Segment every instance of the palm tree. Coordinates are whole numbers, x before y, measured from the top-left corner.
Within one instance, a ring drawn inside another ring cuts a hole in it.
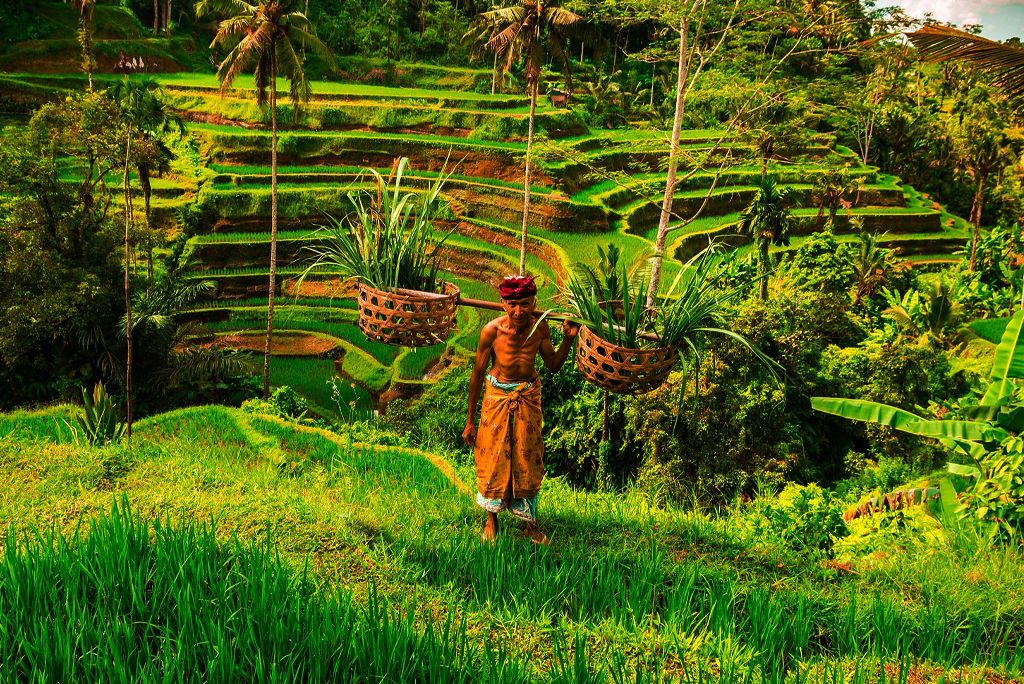
[[[972,63],[995,78],[996,85],[1020,108],[1024,105],[1024,49],[1006,45],[950,27],[934,25],[929,25],[906,35],[918,50],[920,59],[929,62],[941,62],[952,59],[961,59]]]
[[[173,153],[157,136],[161,133],[166,133],[176,128],[180,136],[184,136],[185,128],[181,117],[161,101],[162,90],[158,82],[150,76],[133,82],[126,76],[123,81],[115,83],[108,91],[112,99],[119,104],[126,119],[132,121],[135,129],[143,140],[151,142],[155,147],[153,156],[137,158],[137,171],[144,196],[144,206],[146,226],[148,259],[147,278],[153,279],[153,255],[151,213],[151,201],[152,187],[150,179],[154,171],[161,172],[167,169],[167,162],[173,158]]]
[[[1024,49],[1006,45],[950,27],[930,25],[907,35],[918,50],[921,60],[931,62],[941,62],[952,59],[960,59],[971,63],[992,76],[996,86],[1013,102],[1018,113],[1024,108]],[[960,154],[975,176],[976,188],[971,220],[974,225],[970,270],[975,270],[975,258],[981,217],[982,199],[985,183],[988,177],[1002,161],[1003,150],[998,136],[989,131],[987,135],[967,135],[964,140],[966,150]]]
[[[817,219],[819,223],[825,211],[828,210],[828,227],[834,230],[837,211],[840,206],[852,206],[844,198],[846,194],[859,187],[859,180],[852,178],[846,169],[831,169],[818,176],[814,185],[814,193],[817,198],[818,208]]]
[[[269,367],[272,341],[277,251],[277,78],[279,74],[289,80],[291,101],[296,119],[301,106],[309,101],[311,90],[303,69],[303,59],[296,54],[295,46],[310,50],[333,66],[335,59],[329,48],[316,36],[314,27],[300,10],[303,0],[258,0],[258,4],[250,4],[241,0],[199,0],[197,15],[219,10],[226,17],[220,24],[211,46],[222,45],[231,49],[216,73],[221,83],[221,96],[225,95],[237,77],[251,68],[254,72],[258,106],[269,106],[271,115],[272,146],[271,155],[271,244],[267,328],[263,378],[264,397],[269,399]]]
[[[864,231],[860,233],[860,244],[853,261],[855,294],[853,303],[857,305],[883,287],[887,285],[893,273],[894,268],[892,260],[893,250],[880,247],[878,243],[878,236]]]
[[[557,0],[520,0],[518,5],[481,13],[478,20],[485,25],[494,26],[494,32],[485,46],[504,60],[504,70],[508,70],[520,53],[524,58],[524,68],[530,99],[530,108],[524,186],[524,203],[519,274],[523,275],[525,271],[526,241],[530,199],[531,157],[541,67],[546,63],[548,54],[563,66],[567,91],[571,92],[571,65],[566,50],[568,39],[584,35],[585,23],[582,17],[557,6]]]
[[[493,18],[484,13],[476,15],[470,23],[467,31],[463,37],[463,43],[468,45],[471,61],[482,57],[490,40],[496,36],[500,31],[498,24],[494,23]],[[502,75],[502,71],[498,53],[494,51],[493,56],[491,95],[496,95],[499,79]],[[513,63],[518,62],[522,54],[515,53],[511,57],[511,61],[506,54],[506,61]],[[520,49],[523,45],[517,44]]]
[[[595,119],[602,120],[604,126],[610,127],[613,120],[625,122],[625,116],[621,113],[621,106],[625,97],[632,94],[624,91],[616,80],[622,73],[618,71],[611,74],[606,74],[601,71],[595,71],[592,80],[585,81],[584,85],[585,93],[594,100],[593,113]],[[620,111],[606,116],[608,109],[619,107]]]
[[[82,60],[81,65],[88,78],[88,90],[93,91],[93,74],[97,67],[96,61],[93,49],[93,39],[92,22],[96,1],[92,0],[72,0],[72,6],[80,12],[79,28],[77,35],[82,53]]]
[[[123,188],[125,215],[124,254],[124,291],[126,311],[125,316],[126,357],[125,376],[126,402],[126,437],[130,438],[132,431],[132,306],[129,275],[130,257],[130,235],[134,215],[130,187],[130,175],[133,135],[138,133],[140,120],[144,118],[146,107],[145,102],[149,92],[143,82],[131,82],[126,75],[125,80],[110,92],[120,111],[122,118],[128,124],[126,140],[125,160],[123,176]],[[136,166],[148,164],[146,152],[136,150],[135,157]]]
[[[767,300],[767,279],[769,264],[769,248],[773,245],[788,245],[793,222],[790,208],[793,198],[793,190],[788,187],[779,187],[774,175],[768,175],[760,184],[752,202],[742,214],[739,229],[739,233],[749,235],[758,246],[759,256],[760,299]]]

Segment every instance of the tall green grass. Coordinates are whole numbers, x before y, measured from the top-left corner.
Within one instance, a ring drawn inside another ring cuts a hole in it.
[[[271,360],[270,373],[270,382],[276,386],[290,386],[313,404],[314,410],[329,417],[342,418],[355,414],[362,415],[373,411],[375,407],[367,391],[351,382],[339,379],[338,385],[342,392],[339,398],[344,407],[340,413],[333,396],[333,387],[331,381],[338,377],[334,360],[287,357],[276,357]]]
[[[597,550],[584,540],[558,550],[527,548],[500,539],[496,551],[480,544],[477,536],[469,533],[436,543],[427,540],[407,548],[408,559],[433,585],[457,589],[473,602],[507,618],[546,622],[566,619],[580,623],[606,622],[639,635],[655,629],[741,640],[757,653],[758,669],[769,674],[808,657],[845,658],[913,656],[952,667],[980,664],[1016,670],[1024,666],[1024,625],[1003,616],[966,612],[937,594],[926,593],[923,603],[908,607],[901,598],[868,590],[827,595],[798,588],[776,589],[742,583],[732,571],[716,569],[697,562],[675,564],[655,542],[637,548]]]
[[[479,651],[469,643],[464,621],[417,627],[414,610],[394,610],[375,594],[361,607],[346,592],[319,590],[308,572],[292,573],[269,543],[253,546],[219,542],[211,525],[173,525],[165,519],[145,522],[125,505],[114,505],[110,514],[68,539],[44,531],[9,537],[0,571],[0,674],[6,681],[123,682],[211,681],[216,682],[474,682],[479,672]]]
[[[1006,318],[984,319],[974,321],[968,325],[979,337],[997,345],[1000,341],[1010,318]]]
[[[404,354],[399,357],[396,363],[396,375],[399,379],[408,380],[421,380],[426,372],[428,366],[439,359],[444,352],[446,345],[440,344],[427,347],[410,349]]]
[[[378,581],[411,634],[451,643],[460,630],[444,632],[451,615],[467,620],[468,681],[631,682],[846,684],[891,681],[908,684],[908,672],[937,684],[943,671],[970,677],[981,667],[995,668],[977,681],[1008,682],[1020,671],[1022,620],[1014,585],[1020,560],[1012,550],[999,557],[981,549],[935,547],[925,559],[915,550],[876,566],[858,564],[859,576],[831,572],[814,563],[780,556],[787,566],[779,570],[771,548],[740,541],[737,519],[654,507],[638,496],[573,491],[556,479],[546,483],[540,507],[554,546],[541,549],[503,534],[494,547],[480,545],[471,499],[423,454],[400,448],[353,445],[348,439],[223,407],[180,410],[141,421],[128,474],[115,482],[147,511],[154,504],[204,519],[212,513],[223,527],[215,536],[195,524],[219,549],[210,562],[202,534],[192,534],[165,563],[156,557],[171,524],[124,534],[110,545],[74,546],[103,538],[98,526],[66,542],[16,525],[2,528],[10,551],[0,561],[0,681],[29,681],[27,647],[47,681],[95,681],[119,665],[128,681],[147,681],[170,666],[169,681],[184,679],[163,659],[180,645],[211,658],[190,676],[206,681],[379,681],[376,668],[342,676],[306,665],[308,634],[292,614],[316,613],[336,595],[318,584],[337,580],[353,587],[355,616],[385,609],[372,583]],[[20,437],[0,440],[0,470],[17,491],[36,496],[0,497],[0,514],[21,521],[39,520],[75,501],[96,512],[121,496],[95,486],[92,459],[129,451],[38,447]],[[300,605],[245,563],[254,548],[277,562],[275,550],[259,543],[267,526],[281,532],[284,576],[307,603]],[[264,610],[272,599],[281,630],[246,610],[253,590],[270,597],[250,604]],[[369,573],[340,571],[342,548],[364,559]],[[429,681],[413,670],[390,670],[401,681]],[[52,520],[74,533],[74,518],[60,512]],[[308,576],[287,569],[302,567],[306,553],[316,557]],[[283,656],[278,635],[290,630],[292,651]],[[21,571],[42,557],[50,564],[40,570]],[[175,584],[163,577],[169,566],[182,575]],[[502,674],[502,664],[519,666],[514,676]],[[223,650],[212,656],[200,637]],[[966,567],[977,568],[979,578],[963,577]],[[259,674],[262,666],[292,674]],[[234,531],[250,541],[243,545],[232,541]]]

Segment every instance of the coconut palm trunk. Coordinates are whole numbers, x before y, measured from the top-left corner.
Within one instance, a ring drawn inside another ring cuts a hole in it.
[[[148,167],[144,164],[140,164],[137,169],[141,186],[143,191],[144,201],[144,208],[148,258],[147,269],[147,278],[151,281],[153,277],[153,248],[151,222],[151,194],[152,188],[150,180]]]
[[[271,48],[271,77],[270,100],[272,135],[271,172],[271,244],[268,304],[267,329],[263,377],[263,391],[265,400],[269,400],[269,376],[273,328],[274,304],[276,284],[276,267],[277,233],[278,222],[277,217],[277,149],[276,82],[276,57],[274,44]]]
[[[494,59],[494,63],[492,76],[491,93],[492,96],[495,95],[497,83],[498,75],[498,56],[495,52]]]
[[[132,221],[132,211],[129,178],[131,138],[133,127],[131,122],[129,123],[123,186],[125,206],[124,275],[124,290],[126,310],[126,340],[127,344],[125,385],[126,395],[126,435],[130,440],[132,429],[132,331],[130,287],[129,276],[130,249],[129,245],[130,228]]]
[[[760,247],[760,257],[759,277],[760,283],[759,296],[761,301],[766,301],[768,296],[768,280],[767,278],[768,270],[770,239],[762,237]]]
[[[978,244],[982,210],[984,185],[987,179],[985,175],[979,173],[976,188],[975,196],[971,214],[973,229],[969,269],[973,273],[976,269],[976,253]]]
[[[536,105],[539,87],[539,77],[533,79],[531,86],[531,101],[529,119],[527,148],[525,166],[524,197],[524,208],[521,238],[521,249],[519,271],[520,276],[525,275],[526,247],[530,201],[531,175],[531,162],[532,144],[534,133]]]
[[[673,203],[678,161],[679,143],[681,132],[681,123],[685,102],[685,85],[687,77],[687,27],[685,18],[680,20],[680,46],[675,111],[668,166],[666,186],[655,245],[655,257],[653,261],[648,291],[647,306],[654,306],[660,282],[663,255]]]

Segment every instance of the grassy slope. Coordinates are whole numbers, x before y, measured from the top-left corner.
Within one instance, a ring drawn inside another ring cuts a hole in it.
[[[1024,630],[1024,601],[1018,584],[1023,559],[1016,552],[965,555],[942,542],[932,547],[894,549],[861,558],[847,572],[802,559],[744,532],[736,517],[715,518],[691,511],[652,508],[635,496],[575,492],[550,479],[541,498],[541,514],[553,546],[547,551],[503,535],[496,550],[481,546],[476,536],[481,517],[466,487],[444,461],[424,453],[398,449],[352,449],[336,436],[221,407],[182,410],[139,422],[134,448],[87,448],[54,441],[58,415],[70,419],[69,407],[0,416],[0,515],[5,536],[34,525],[72,532],[81,520],[106,512],[115,500],[128,500],[142,515],[216,521],[218,537],[258,543],[269,533],[288,562],[299,568],[307,559],[317,584],[345,587],[362,603],[373,590],[414,612],[420,625],[456,614],[465,619],[471,641],[496,640],[537,675],[551,671],[557,651],[579,636],[596,668],[609,657],[625,656],[632,672],[641,660],[658,663],[670,673],[681,674],[680,655],[691,667],[696,663],[725,682],[739,681],[760,652],[795,629],[807,634],[801,661],[811,664],[839,656],[844,667],[875,671],[874,653],[900,647],[926,660],[905,662],[915,682],[941,681],[944,661],[970,677],[969,662],[985,658],[966,642],[974,635],[990,653],[1000,638],[1018,646]],[[997,665],[981,681],[1007,682],[1014,672]],[[958,647],[971,656],[961,663],[952,654]],[[888,653],[883,659],[895,667],[898,657]]]

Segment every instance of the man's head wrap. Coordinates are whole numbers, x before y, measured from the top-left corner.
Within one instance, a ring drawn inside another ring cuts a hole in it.
[[[535,296],[537,292],[537,288],[533,276],[510,276],[505,278],[499,286],[499,291],[501,299],[523,299]]]

